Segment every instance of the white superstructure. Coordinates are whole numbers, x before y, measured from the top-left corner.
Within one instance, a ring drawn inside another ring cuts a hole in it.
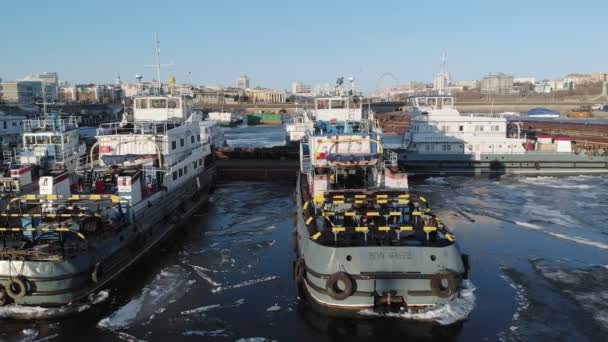
[[[361,99],[356,96],[345,96],[320,97],[315,99],[315,105],[314,118],[318,121],[356,121],[358,122],[364,119]]]
[[[161,184],[170,191],[185,182],[201,174],[212,160],[210,127],[202,123],[202,116],[192,112],[189,98],[185,96],[160,95],[136,97],[134,101],[134,121],[130,123],[114,123],[101,125],[97,132],[98,158],[92,157],[93,164],[98,171],[111,167],[141,164],[144,178],[145,184]],[[154,179],[160,176],[162,180]]]
[[[80,141],[77,121],[75,117],[61,117],[55,114],[49,114],[41,118],[28,120],[23,121],[23,149],[18,153],[18,158],[21,165],[38,165],[48,169],[66,169],[70,174],[74,172],[78,166],[80,158],[84,156],[86,152],[86,147],[85,143]]]
[[[408,99],[408,106],[412,115],[412,122],[410,131],[405,133],[405,142],[408,152],[422,154],[471,154],[478,160],[481,154],[502,154],[525,153],[525,139],[507,138],[507,123],[506,118],[469,115],[461,115],[455,107],[453,98],[448,96],[421,96]]]

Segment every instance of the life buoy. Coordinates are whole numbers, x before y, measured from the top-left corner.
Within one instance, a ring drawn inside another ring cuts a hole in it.
[[[304,259],[301,256],[296,262],[294,272],[294,276],[297,283],[301,283],[304,281],[306,268]]]
[[[91,275],[91,280],[96,284],[98,284],[101,280],[103,276],[103,269],[100,263],[99,262],[95,264],[93,271]]]
[[[28,291],[27,280],[24,276],[18,276],[10,279],[8,285],[5,290],[8,296],[15,300],[22,298],[26,295]]]
[[[431,288],[433,295],[442,298],[447,298],[454,294],[457,290],[456,280],[453,274],[449,272],[442,272],[433,275],[431,279]],[[444,285],[444,281],[446,281],[448,285]]]
[[[346,299],[351,296],[354,292],[354,284],[352,279],[348,273],[342,272],[336,272],[330,276],[326,283],[326,289],[330,297],[336,300],[342,301]],[[341,282],[345,288],[342,289],[337,285]]]

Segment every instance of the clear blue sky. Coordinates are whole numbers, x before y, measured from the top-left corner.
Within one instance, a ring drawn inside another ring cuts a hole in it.
[[[477,79],[489,72],[505,72],[520,76],[534,76],[538,78],[556,78],[571,72],[608,71],[608,1],[490,1],[331,1],[238,1],[208,0],[186,1],[138,1],[126,0],[76,1],[11,1],[1,7],[0,22],[3,32],[0,44],[0,76],[5,80],[18,79],[31,72],[58,71],[61,79],[73,82],[111,82],[119,72],[124,81],[134,82],[134,75],[140,73],[147,79],[154,77],[153,69],[143,66],[153,62],[154,33],[159,32],[163,63],[175,62],[175,67],[163,70],[163,80],[173,73],[182,82],[190,70],[194,84],[233,84],[239,75],[248,74],[254,85],[287,88],[292,81],[299,80],[309,83],[332,82],[338,76],[354,76],[365,90],[374,90],[381,74],[391,72],[402,82],[413,80],[430,81],[440,68],[440,57],[444,49],[448,54],[448,68],[456,79]],[[385,79],[382,85],[390,85],[392,81]]]

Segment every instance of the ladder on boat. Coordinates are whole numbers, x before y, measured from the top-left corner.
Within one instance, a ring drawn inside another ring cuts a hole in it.
[[[83,178],[83,185],[85,189],[91,189],[93,185],[93,171],[91,170],[84,170]]]
[[[311,172],[312,168],[312,166],[310,154],[310,148],[308,143],[301,142],[301,152],[300,150],[301,159],[300,157],[301,163],[300,167],[302,173],[307,173]]]

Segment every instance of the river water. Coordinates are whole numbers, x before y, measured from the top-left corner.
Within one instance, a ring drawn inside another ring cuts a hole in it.
[[[474,300],[463,301],[432,316],[434,321],[413,321],[400,317],[380,319],[364,315],[353,318],[328,317],[298,298],[292,275],[293,254],[291,244],[295,210],[293,199],[294,183],[231,182],[222,184],[213,195],[210,202],[149,256],[95,298],[77,314],[62,318],[22,322],[0,318],[0,341],[66,340],[86,336],[90,341],[113,340],[135,341],[200,340],[233,341],[243,339],[290,341],[369,341],[391,338],[442,341],[447,339],[467,341],[576,340],[604,340],[608,330],[608,202],[608,176],[533,177],[509,176],[498,179],[483,177],[440,177],[411,180],[412,192],[424,194],[445,223],[453,229],[462,250],[471,256]],[[0,317],[7,311],[0,308]]]

